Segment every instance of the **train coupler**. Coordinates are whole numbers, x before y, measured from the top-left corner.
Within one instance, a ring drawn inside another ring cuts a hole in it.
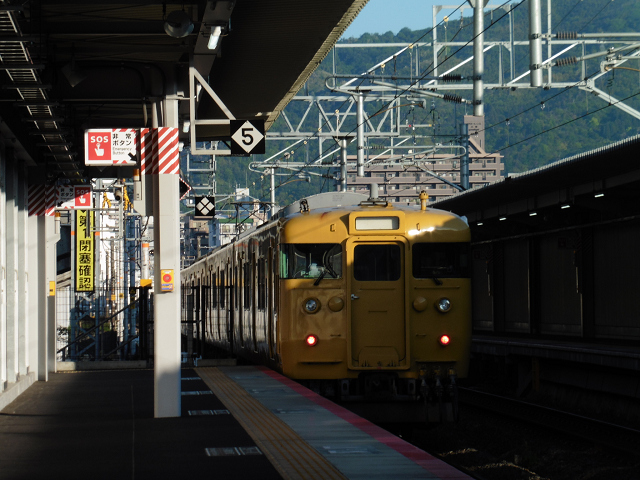
[[[442,375],[439,369],[435,369],[429,376],[425,372],[421,372],[420,381],[420,393],[424,401],[425,406],[427,423],[457,422],[458,414],[458,400],[456,379],[456,375],[454,369],[449,369],[446,375]]]

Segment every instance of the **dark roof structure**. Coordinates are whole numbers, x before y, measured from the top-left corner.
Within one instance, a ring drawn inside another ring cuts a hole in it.
[[[640,135],[607,146],[564,159],[536,169],[511,176],[488,186],[463,192],[438,202],[433,206],[467,216],[477,241],[498,236],[521,235],[558,228],[614,221],[637,215],[640,209]]]
[[[110,2],[103,0],[35,0],[19,1],[1,0],[0,6],[0,86],[0,131],[9,142],[16,158],[34,168],[30,175],[30,183],[51,183],[62,177],[76,182],[95,177],[116,177],[120,174],[111,167],[103,171],[84,167],[83,133],[87,128],[138,128],[151,125],[151,102],[173,93],[186,101],[180,101],[180,116],[188,116],[189,74],[190,61],[236,117],[244,119],[262,118],[268,128],[328,53],[368,0],[325,0],[321,2],[306,0],[186,0],[129,0],[125,2]],[[217,106],[203,96],[196,113],[200,119],[225,118]],[[201,128],[196,132],[198,141],[228,139],[228,128]],[[211,31],[219,26],[222,35],[218,46],[212,50],[207,45]],[[168,91],[177,84],[176,92]]]

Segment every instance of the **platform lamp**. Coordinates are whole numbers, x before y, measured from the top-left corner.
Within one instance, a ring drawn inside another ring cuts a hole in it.
[[[222,35],[222,26],[216,25],[218,26],[212,26],[210,36],[207,47],[211,50],[215,50],[217,48],[220,38]]]

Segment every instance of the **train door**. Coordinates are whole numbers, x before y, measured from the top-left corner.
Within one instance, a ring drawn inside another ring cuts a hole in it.
[[[349,344],[351,351],[351,363],[354,368],[378,367],[387,368],[405,367],[407,355],[405,297],[405,244],[397,241],[349,241],[347,246],[348,255],[350,308],[351,323]]]
[[[275,354],[274,341],[275,337],[274,332],[274,304],[275,288],[274,261],[273,247],[269,247],[267,259],[267,274],[268,276],[266,286],[267,304],[267,332],[269,351],[269,358],[275,358]]]
[[[249,304],[250,312],[250,323],[253,349],[254,353],[258,351],[257,340],[257,330],[256,326],[257,322],[257,271],[257,257],[255,253],[250,253],[251,264],[249,269],[250,277],[250,306]]]

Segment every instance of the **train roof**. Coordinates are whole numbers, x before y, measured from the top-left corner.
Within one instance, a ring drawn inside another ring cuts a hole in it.
[[[336,235],[342,238],[349,235],[398,235],[411,237],[415,240],[428,237],[432,241],[468,241],[470,233],[466,219],[448,211],[432,208],[422,209],[420,205],[392,204],[380,199],[369,198],[356,204],[323,207],[294,210],[290,209],[288,214],[279,219],[281,227],[281,238],[286,243],[293,242],[306,243],[320,242]]]
[[[355,206],[368,199],[366,195],[349,192],[326,192],[306,197],[303,199],[296,201],[280,210],[274,218],[280,218],[285,217],[300,211],[300,204],[305,199],[310,210],[314,210],[320,208]]]

